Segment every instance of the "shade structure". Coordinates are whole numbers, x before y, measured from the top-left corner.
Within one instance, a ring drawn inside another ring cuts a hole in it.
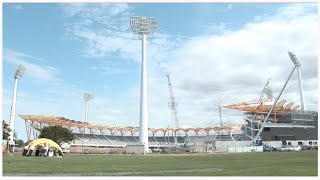
[[[269,102],[269,104],[265,103],[247,102],[242,102],[242,103],[227,105],[220,106],[222,107],[230,109],[235,109],[241,111],[249,112],[266,113],[272,108],[272,106]],[[292,111],[299,111],[299,105],[293,106],[295,104],[292,102],[286,104],[286,100],[283,99],[277,103],[272,111],[272,113],[288,113]]]
[[[37,139],[30,142],[27,147],[28,147],[27,150],[27,154],[37,146],[41,145],[47,147],[47,149],[51,148],[52,147],[56,148],[60,151],[60,155],[61,153],[63,157],[63,152],[61,148],[57,143],[50,139],[44,138],[39,138],[41,139]]]

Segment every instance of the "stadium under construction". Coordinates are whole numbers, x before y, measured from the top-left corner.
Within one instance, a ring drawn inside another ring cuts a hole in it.
[[[262,145],[267,145],[275,147],[280,147],[284,145],[301,146],[310,146],[317,147],[318,139],[318,112],[312,111],[307,111],[304,100],[300,69],[300,64],[293,53],[288,52],[291,60],[294,64],[292,71],[277,97],[273,97],[272,89],[268,86],[270,79],[268,79],[267,83],[263,89],[258,100],[227,105],[219,105],[220,119],[220,126],[214,127],[184,128],[180,128],[177,116],[176,102],[172,90],[172,86],[169,74],[167,74],[168,84],[170,97],[169,108],[172,112],[172,128],[147,128],[148,137],[145,141],[141,143],[141,123],[139,127],[124,127],[92,124],[87,122],[87,108],[89,100],[93,98],[91,95],[85,94],[86,110],[86,122],[72,120],[64,117],[35,115],[19,115],[25,122],[28,140],[37,139],[41,129],[47,126],[62,126],[67,128],[75,134],[76,139],[72,142],[61,146],[71,152],[78,153],[90,152],[94,153],[116,151],[122,153],[178,152],[235,152],[262,151]],[[301,106],[285,100],[279,100],[285,88],[293,73],[296,69],[298,70],[300,89]],[[221,121],[221,108],[226,108],[244,112],[243,123],[236,125],[223,125]],[[146,146],[149,149],[145,151]]]
[[[172,113],[172,124],[171,128],[150,128],[148,124],[147,70],[146,61],[146,51],[147,35],[154,35],[158,22],[156,18],[141,16],[141,17],[130,17],[130,25],[133,33],[137,34],[142,43],[141,83],[140,104],[140,120],[139,127],[123,127],[104,125],[92,124],[87,121],[89,101],[93,99],[93,95],[85,93],[84,97],[86,105],[85,116],[85,122],[56,116],[32,115],[18,115],[25,121],[27,136],[28,140],[37,139],[42,128],[48,126],[62,126],[67,128],[73,132],[76,138],[72,143],[62,145],[64,148],[76,153],[87,151],[93,152],[107,152],[111,150],[117,150],[117,152],[136,153],[187,151],[192,152],[203,152],[226,151],[231,152],[262,151],[262,145],[268,145],[276,147],[284,145],[291,145],[295,146],[308,145],[317,146],[318,134],[318,112],[311,111],[307,111],[305,106],[302,83],[300,68],[301,65],[293,53],[288,52],[290,58],[294,65],[290,74],[277,97],[273,97],[271,89],[268,86],[270,78],[257,101],[226,105],[219,105],[220,119],[220,126],[215,127],[181,128],[177,116],[177,103],[174,98],[170,76],[170,72],[166,74],[168,81],[168,85],[170,98],[169,105],[169,109]],[[295,70],[297,70],[300,89],[301,106],[285,100],[280,100],[281,95]],[[221,108],[225,108],[242,111],[244,115],[243,119],[243,123],[235,125],[223,125],[221,121]],[[11,111],[10,122],[10,128],[14,130],[14,124],[16,93],[18,80],[23,76],[24,68],[20,66],[15,76],[15,88]],[[9,139],[13,140],[13,130]],[[9,144],[14,144],[11,140]]]
[[[238,147],[251,146],[253,138],[258,132],[261,126],[261,121],[270,107],[270,105],[255,106],[247,103],[226,105],[225,107],[244,111],[245,124],[237,126],[210,127],[196,128],[179,128],[175,129],[161,128],[149,128],[149,147],[151,151],[160,151],[165,152],[172,151],[211,152],[219,151],[218,152],[228,151],[228,147]],[[118,127],[102,125],[88,124],[84,122],[67,119],[62,117],[35,115],[19,115],[25,122],[28,139],[36,139],[40,133],[40,129],[47,126],[63,126],[73,131],[76,137],[76,139],[68,145],[63,147],[75,153],[80,153],[84,151],[87,153],[101,153],[116,150],[122,152],[126,152],[126,147],[133,147],[139,145],[139,136],[137,135],[139,130],[137,127]],[[280,146],[285,144],[294,145],[312,145],[317,146],[318,122],[318,113],[311,111],[300,111],[296,108],[300,105],[293,106],[293,102],[285,104],[285,100],[281,100],[276,106],[264,126],[261,134],[261,138],[264,144],[268,144],[274,146]],[[87,126],[89,133],[87,134],[81,133]],[[177,133],[180,131],[184,133]]]

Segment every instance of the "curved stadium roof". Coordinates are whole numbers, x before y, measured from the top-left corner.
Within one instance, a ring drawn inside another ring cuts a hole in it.
[[[75,128],[87,128],[91,130],[95,130],[104,131],[106,130],[112,132],[119,132],[123,133],[130,132],[133,134],[139,131],[139,127],[126,127],[106,125],[99,125],[90,123],[86,124],[85,122],[74,120],[68,119],[64,117],[53,116],[41,115],[18,115],[23,119],[34,125],[40,125],[58,126],[62,126],[66,127],[70,129]],[[202,130],[209,134],[209,131],[219,132],[223,130],[229,132],[235,129],[242,129],[245,125],[227,125],[229,126],[217,127],[207,127],[185,128],[177,128],[173,129],[167,128],[149,128],[149,131],[154,134],[160,131],[164,133],[168,131],[176,132],[179,131],[183,131],[186,133],[191,130],[198,134],[198,132]],[[247,102],[241,103],[221,106],[221,107],[254,113],[267,113],[273,105],[267,103]],[[272,113],[288,113],[292,111],[299,111],[300,106],[296,105],[292,102],[286,104],[286,100],[281,100],[276,104],[274,109],[273,109]]]

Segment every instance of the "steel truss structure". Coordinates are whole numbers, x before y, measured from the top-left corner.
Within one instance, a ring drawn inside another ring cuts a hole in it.
[[[271,112],[269,117],[263,127],[266,128],[315,128],[315,126],[308,121],[312,121],[313,115],[311,112],[300,111],[300,105],[296,105],[292,102],[286,103],[286,100],[280,100],[275,106]],[[253,140],[262,126],[262,123],[272,107],[271,102],[267,103],[258,103],[255,101],[250,102],[245,102],[241,103],[222,106],[222,107],[230,109],[235,109],[240,111],[244,111],[245,119],[246,123],[244,132],[248,140]]]
[[[19,115],[25,122],[28,140],[36,139],[40,133],[40,129],[44,127],[51,126],[62,126],[67,128],[73,132],[77,132],[79,133],[83,131],[87,127],[90,134],[109,134],[114,135],[115,133],[119,133],[122,135],[130,133],[133,137],[139,131],[139,127],[125,127],[105,125],[98,125],[89,123],[87,124],[84,122],[73,120],[68,119],[63,117],[54,116],[36,115]],[[149,132],[153,137],[158,132],[162,132],[164,137],[168,133],[173,132],[176,136],[178,131],[183,131],[187,135],[190,131],[194,132],[197,137],[200,131],[204,132],[207,136],[211,133],[220,135],[224,133],[230,135],[234,132],[243,133],[244,125],[228,125],[230,126],[216,127],[182,128],[148,128]]]

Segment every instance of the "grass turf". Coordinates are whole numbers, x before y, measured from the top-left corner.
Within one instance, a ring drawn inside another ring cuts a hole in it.
[[[31,156],[27,157],[16,154],[11,157],[8,155],[3,155],[3,176],[26,176],[30,175],[51,176],[79,176],[83,175],[90,176],[318,176],[318,151],[302,151],[300,152],[276,152],[254,153],[215,154],[197,155],[141,155],[76,155],[68,154],[61,158],[48,158]]]

